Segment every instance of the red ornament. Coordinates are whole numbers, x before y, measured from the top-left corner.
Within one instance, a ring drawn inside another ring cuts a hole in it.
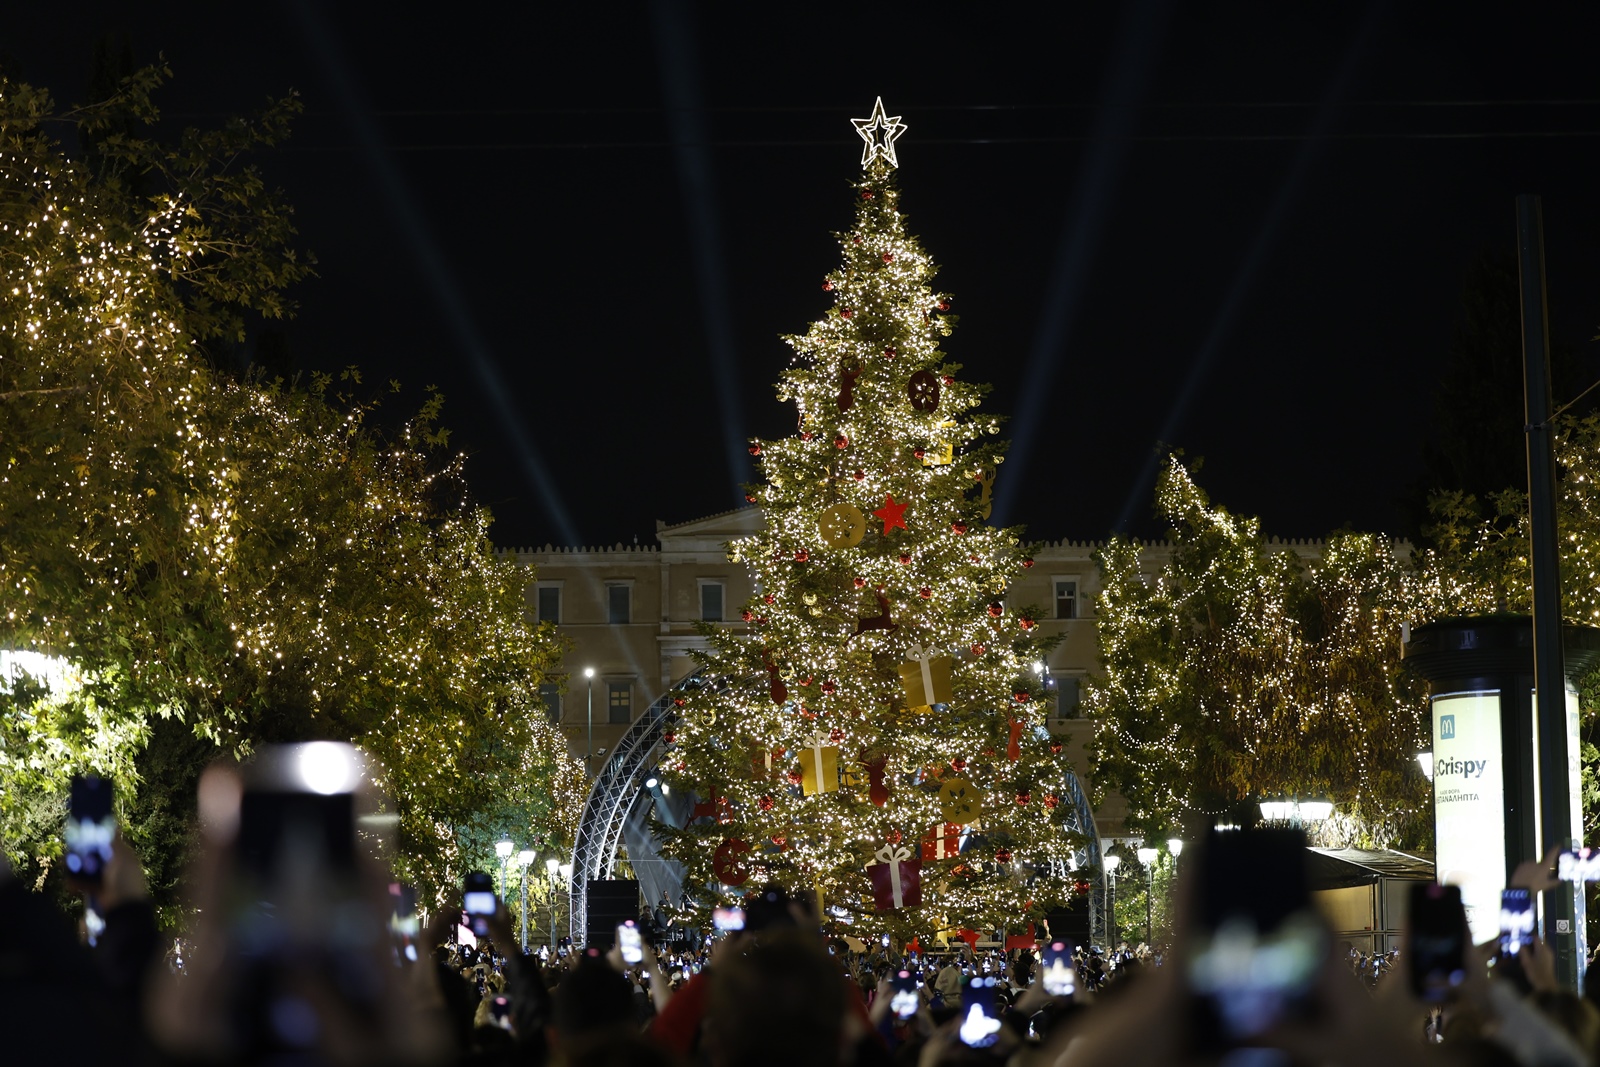
[[[676,740],[676,733],[669,731],[663,735],[664,741],[668,744],[673,744]]]
[[[911,561],[911,556],[908,554],[901,554],[898,558],[898,562],[902,565],[909,565]]]
[[[805,431],[800,435],[802,441],[809,442],[813,440],[815,435],[809,431]]]
[[[791,785],[800,786],[803,781],[803,774],[800,770],[796,769],[788,772],[787,778]]]
[[[1010,863],[1012,859],[1012,853],[1009,849],[1001,848],[995,852],[995,860],[1000,864]]]
[[[861,198],[864,200],[868,200],[872,199],[873,195],[872,191],[869,189],[863,189],[861,193]]]
[[[948,311],[950,307],[950,304],[948,300],[940,300],[937,305],[937,309],[941,311]]]
[[[852,239],[854,244],[859,245],[862,243],[862,239],[860,235],[854,235]]]
[[[809,687],[813,685],[815,680],[813,676],[809,676],[800,684],[804,687]]]
[[[743,621],[748,622],[752,621],[753,617],[753,612],[747,609],[746,609],[741,612],[741,617]]]
[[[807,562],[809,559],[809,554],[807,550],[803,549],[797,549],[794,554],[794,560],[797,562]]]
[[[835,683],[831,681],[826,681],[821,685],[822,692],[826,695],[831,695],[836,692],[837,687]]]
[[[924,458],[925,454],[925,450],[919,448],[914,450],[913,454],[915,458],[920,460]]]
[[[954,770],[958,773],[964,771],[967,765],[967,761],[963,758],[956,758],[951,764]]]
[[[892,346],[887,346],[883,351],[884,358],[892,360],[898,355],[896,347]]]
[[[1031,557],[1027,557],[1022,560],[1022,566],[1026,569],[1033,568],[1035,560]]]
[[[757,456],[761,455],[762,451],[759,444],[753,444],[748,449],[749,454],[753,456]]]
[[[858,589],[866,587],[866,580],[862,577],[858,576],[853,579],[853,586]]]
[[[831,280],[825,280],[822,284],[822,289],[825,291],[831,291],[835,288]]]
[[[883,263],[888,264],[892,262],[894,258],[891,253],[886,252],[882,254],[882,259]]]
[[[971,653],[976,657],[980,657],[984,655],[986,651],[986,646],[981,643],[976,643],[971,646]]]
[[[836,448],[841,450],[846,449],[849,445],[849,440],[845,435],[841,434],[836,436],[833,443]]]
[[[1059,805],[1060,801],[1058,796],[1054,794],[1047,794],[1043,799],[1043,803],[1047,810],[1053,810]]]
[[[763,601],[769,605],[773,604],[775,600],[775,596],[771,593],[763,595]]]
[[[888,535],[894,528],[907,529],[904,516],[908,503],[896,503],[891,494],[885,493],[885,505],[872,513],[883,521],[883,534]]]
[[[775,804],[775,799],[769,795],[763,795],[758,801],[761,811],[771,811]]]
[[[1015,803],[1019,806],[1025,806],[1031,802],[1031,793],[1024,791],[1016,794],[1015,799]]]
[[[713,855],[713,873],[725,885],[736,886],[744,884],[749,879],[749,873],[741,861],[743,856],[751,850],[748,843],[740,839],[728,838],[718,845]]]
[[[1052,754],[1060,754],[1063,746],[1060,742],[1052,742],[1050,746],[1050,750]]]
[[[891,830],[885,837],[886,841],[891,844],[898,844],[904,838],[899,830]]]
[[[956,522],[951,525],[951,528],[954,533],[958,535],[963,535],[967,532],[968,528],[967,524],[960,522]]]
[[[1019,759],[1021,754],[1020,740],[1025,724],[1021,719],[1014,719],[1010,721],[1007,754],[1008,760],[1015,761]]]
[[[955,380],[952,375],[942,375],[942,381],[944,385],[948,386],[953,384]]]
[[[840,312],[841,318],[850,319],[853,317],[853,309],[849,308],[843,308]]]
[[[1036,625],[1035,620],[1030,617],[1023,616],[1018,619],[1020,625],[1025,631],[1030,630]]]
[[[745,498],[747,501],[752,503],[755,502],[756,497],[752,494],[745,494]]]
[[[993,618],[998,618],[1002,616],[1004,612],[1004,605],[997,601],[989,604],[987,609],[989,615]]]
[[[844,732],[839,728],[836,727],[830,730],[828,737],[829,742],[834,745],[838,745],[844,738]]]
[[[857,469],[854,473],[854,479],[858,481],[858,482],[864,480],[865,474],[864,470]]]
[[[1030,699],[1030,694],[1025,691],[1017,691],[1013,695],[1014,702],[1023,703],[1027,703]]]
[[[923,586],[919,590],[919,595],[925,599],[930,599],[932,595],[932,591],[930,587]]]

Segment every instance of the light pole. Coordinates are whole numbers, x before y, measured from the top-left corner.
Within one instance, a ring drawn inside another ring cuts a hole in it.
[[[510,839],[502,839],[495,844],[495,850],[501,864],[502,874],[500,893],[500,898],[503,902],[507,898],[508,888],[507,864],[516,846]]]
[[[1158,848],[1143,846],[1137,849],[1136,854],[1141,865],[1144,869],[1147,877],[1146,910],[1146,936],[1145,943],[1148,948],[1153,942],[1153,910],[1154,866],[1159,854]]]
[[[1315,824],[1324,821],[1333,813],[1334,804],[1326,799],[1301,800],[1295,798],[1288,800],[1260,801],[1259,806],[1262,819],[1268,822],[1287,822],[1291,828],[1300,829],[1307,824]]]
[[[566,863],[561,865],[559,869],[562,878],[566,886],[566,893],[568,906],[567,910],[569,926],[571,922],[572,894],[572,878],[574,869],[572,863]]]
[[[1103,858],[1103,866],[1107,877],[1104,892],[1104,905],[1108,933],[1107,953],[1114,951],[1117,931],[1116,920],[1113,909],[1115,873],[1122,859],[1118,856],[1107,852]]]
[[[519,899],[521,946],[522,953],[526,955],[528,948],[529,927],[528,908],[528,869],[537,857],[533,850],[526,849],[517,853],[517,861],[521,871],[521,883]]]
[[[592,682],[595,672],[594,667],[585,667],[584,674],[586,679],[587,701],[587,735],[585,764],[587,772],[593,775],[592,763],[593,745],[593,715]]]
[[[549,906],[550,912],[549,945],[553,952],[556,946],[556,881],[561,865],[558,858],[552,857],[546,860],[546,867],[550,890]]]

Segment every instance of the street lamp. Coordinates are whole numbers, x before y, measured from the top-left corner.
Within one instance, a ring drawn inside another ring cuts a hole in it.
[[[531,848],[519,851],[516,858],[521,871],[521,883],[519,901],[519,907],[521,919],[521,949],[525,956],[528,950],[529,925],[528,910],[528,869],[536,858],[536,853]]]
[[[1112,910],[1113,890],[1115,879],[1115,872],[1122,860],[1119,856],[1107,852],[1103,857],[1102,864],[1107,876],[1106,885],[1104,891],[1104,907],[1106,920],[1110,932],[1106,948],[1108,952],[1115,950],[1115,936],[1117,932],[1115,916]]]
[[[1288,800],[1265,800],[1258,802],[1262,819],[1267,822],[1287,822],[1292,827],[1297,829],[1307,824],[1320,823],[1331,816],[1334,806],[1331,801],[1321,798],[1302,801],[1296,798]]]
[[[555,884],[561,865],[558,858],[552,857],[546,860],[546,867],[548,879],[550,883],[550,929],[549,942],[550,948],[554,951],[556,939],[555,935],[556,925],[556,901]]]
[[[566,887],[568,910],[568,920],[570,926],[572,919],[571,911],[572,907],[572,879],[574,869],[572,863],[564,863],[559,868],[561,876]]]
[[[515,849],[515,845],[510,839],[503,839],[495,843],[495,851],[501,863],[502,871],[500,894],[501,901],[505,900],[508,892],[507,883],[507,863]]]
[[[1422,771],[1427,779],[1432,783],[1433,777],[1433,753],[1429,751],[1417,753],[1416,759]]]
[[[1153,941],[1152,931],[1153,925],[1153,893],[1154,865],[1160,852],[1156,847],[1142,846],[1136,850],[1137,857],[1146,874],[1147,880],[1147,891],[1146,898],[1147,906],[1146,937],[1145,942],[1148,947]]]
[[[1169,852],[1175,860],[1180,856],[1184,846],[1184,842],[1178,838],[1171,838],[1166,841]]]
[[[593,776],[592,762],[593,746],[593,715],[592,682],[595,672],[594,667],[585,667],[584,674],[586,679],[587,701],[587,734],[586,757],[586,770]]]

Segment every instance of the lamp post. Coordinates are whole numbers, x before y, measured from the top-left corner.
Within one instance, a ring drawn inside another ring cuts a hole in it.
[[[1141,865],[1145,871],[1147,880],[1146,907],[1146,934],[1145,945],[1150,946],[1153,940],[1153,906],[1154,866],[1159,854],[1158,848],[1143,846],[1137,849],[1136,854]]]
[[[1103,866],[1107,876],[1107,880],[1104,892],[1104,904],[1108,934],[1107,952],[1114,951],[1117,929],[1113,906],[1115,872],[1122,860],[1119,856],[1107,852],[1103,858]]]
[[[549,942],[550,948],[554,950],[556,943],[556,880],[561,865],[558,858],[552,857],[546,860],[546,866],[547,874],[550,885],[550,899],[549,903],[550,913]]]
[[[1306,825],[1320,823],[1332,815],[1334,804],[1326,799],[1299,800],[1295,798],[1288,800],[1264,800],[1258,803],[1262,819],[1267,822],[1287,822],[1292,828],[1301,829]]]
[[[521,952],[525,955],[528,950],[529,927],[528,908],[528,869],[537,857],[533,850],[526,849],[517,853],[517,861],[521,871],[521,882],[519,899]]]
[[[584,674],[586,679],[587,701],[587,735],[585,765],[587,772],[593,775],[592,763],[593,745],[593,715],[592,682],[595,672],[594,667],[585,667]]]
[[[571,922],[572,892],[572,878],[574,869],[572,863],[565,863],[560,866],[559,870],[566,887],[566,894],[568,907],[567,911],[569,926]]]
[[[495,843],[495,851],[501,863],[502,873],[500,892],[500,900],[505,901],[508,891],[508,882],[507,869],[508,861],[515,849],[515,845],[510,839],[503,839]]]

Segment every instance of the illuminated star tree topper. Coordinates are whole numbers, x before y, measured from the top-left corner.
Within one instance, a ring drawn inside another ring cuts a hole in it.
[[[885,116],[881,95],[876,101],[872,113],[867,119],[851,119],[859,135],[865,143],[861,161],[863,168],[868,166],[880,156],[891,166],[898,166],[894,143],[908,128],[901,120],[901,116]]]

